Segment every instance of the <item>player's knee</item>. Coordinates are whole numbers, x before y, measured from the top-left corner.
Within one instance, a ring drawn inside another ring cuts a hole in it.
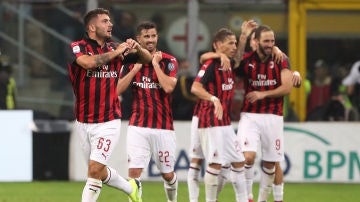
[[[99,179],[101,179],[106,178],[107,174],[106,168],[105,165],[92,161],[94,162],[90,162],[88,169],[88,176],[92,178]]]
[[[240,168],[244,167],[245,163],[245,161],[241,162],[236,162],[231,164],[233,168]]]
[[[171,173],[162,173],[162,176],[164,180],[169,182],[170,181],[174,178],[174,172],[169,172]]]
[[[191,163],[194,163],[198,165],[202,165],[203,161],[202,159],[196,158],[192,158],[191,161]]]
[[[268,169],[275,169],[275,162],[272,162],[264,161],[262,162],[263,166],[264,167]]]
[[[246,158],[245,156],[245,164],[248,165],[254,165],[254,159],[250,157]]]
[[[141,168],[129,168],[128,172],[128,176],[131,178],[140,178],[141,174],[143,169]]]
[[[248,165],[253,165],[255,161],[256,153],[252,152],[245,152],[244,154],[245,160],[245,164]]]
[[[208,168],[217,169],[215,170],[220,170],[222,167],[222,165],[217,163],[210,163],[212,164],[208,164]]]

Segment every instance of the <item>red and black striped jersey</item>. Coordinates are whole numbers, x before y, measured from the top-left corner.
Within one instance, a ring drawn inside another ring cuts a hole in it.
[[[243,76],[246,88],[245,95],[250,92],[255,91],[265,91],[275,89],[281,85],[281,71],[284,69],[289,69],[290,65],[288,60],[284,60],[278,64],[270,57],[267,61],[262,62],[256,52],[250,52],[244,56],[241,62],[239,67],[235,71],[238,76]],[[283,115],[283,96],[275,98],[265,98],[261,100],[251,103],[245,98],[242,112],[259,113],[268,114]]]
[[[106,64],[93,69],[84,69],[76,63],[76,58],[77,58],[83,55],[94,55],[103,54],[114,50],[116,45],[111,42],[107,42],[103,48],[96,41],[89,38],[86,33],[82,40],[71,43],[71,47],[73,55],[72,59],[68,64],[68,70],[70,79],[75,97],[75,107],[74,111],[76,119],[80,122],[89,123],[101,123],[121,118],[120,102],[116,90],[117,82],[119,78],[120,70],[123,62],[120,57],[115,58]],[[129,60],[129,62],[136,62],[136,57],[130,59],[130,55],[129,58],[124,60]]]
[[[133,99],[131,115],[129,121],[129,125],[132,125],[140,127],[174,130],[173,123],[173,116],[171,107],[172,103],[172,94],[165,93],[160,84],[152,63],[147,64],[142,66],[142,67],[132,80],[130,85]],[[159,62],[161,70],[168,76],[176,78],[176,76],[178,65],[176,58],[171,55],[162,52],[162,60]],[[121,71],[121,79],[133,69],[134,63],[129,65],[124,65]]]
[[[193,116],[197,116],[198,118],[199,114],[200,104],[199,100],[198,100],[195,105],[193,111]]]
[[[214,110],[214,105],[211,101],[200,99],[197,102],[197,115],[199,119],[199,123],[198,128],[204,128],[216,126],[223,126],[231,124],[231,120],[230,113],[232,101],[234,94],[234,74],[232,70],[224,71],[221,65],[220,60],[216,59],[210,59],[205,62],[201,67],[195,79],[195,81],[202,83],[204,89],[214,96],[218,97],[222,105],[223,109],[223,119],[219,120],[215,117]],[[195,116],[195,110],[194,113]]]

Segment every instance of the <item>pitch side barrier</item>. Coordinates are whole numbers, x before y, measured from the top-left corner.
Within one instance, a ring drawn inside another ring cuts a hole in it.
[[[33,112],[29,110],[0,110],[0,117],[1,129],[0,135],[3,143],[0,149],[0,162],[8,162],[3,165],[0,175],[0,181],[25,181],[55,179],[65,180],[82,181],[86,179],[87,168],[85,159],[80,148],[76,129],[72,122],[37,120],[33,121]],[[285,123],[284,129],[286,142],[285,147],[286,158],[281,164],[285,173],[285,181],[290,182],[339,183],[360,183],[360,134],[360,123],[356,122],[303,122],[301,123]],[[175,127],[177,139],[176,170],[179,180],[185,181],[190,159],[188,154],[190,139],[190,121],[175,121]],[[117,169],[122,176],[127,176],[126,134],[128,122],[122,121],[121,137],[109,165]],[[161,181],[160,173],[152,161],[149,166],[143,173],[142,178],[147,181]],[[258,174],[260,163],[257,158],[256,167]],[[237,127],[237,123],[233,123],[234,131]],[[60,162],[59,165],[53,162]]]

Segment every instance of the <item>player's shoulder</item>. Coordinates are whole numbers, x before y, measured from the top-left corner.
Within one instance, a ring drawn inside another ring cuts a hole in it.
[[[85,45],[87,43],[86,40],[83,39],[81,40],[71,42],[70,46],[71,44],[71,48],[72,47]]]
[[[171,59],[175,59],[176,61],[176,58],[172,55],[168,53],[164,52],[162,52],[162,57],[164,58]]]
[[[169,62],[173,63],[177,63],[177,61],[176,57],[175,57],[172,55],[168,53],[164,52],[162,52],[162,59]]]
[[[218,63],[221,63],[221,59],[219,58],[210,58],[208,59],[203,63],[207,65],[206,66],[214,65]]]
[[[221,64],[221,63],[220,59],[217,59],[211,58],[207,60],[204,62],[205,63],[201,65],[201,69],[208,71],[212,71]]]
[[[247,60],[251,58],[256,57],[256,52],[254,51],[249,51],[251,52],[247,52],[243,55],[243,59],[241,60]]]
[[[213,66],[217,64],[217,63],[221,63],[221,59],[219,58],[211,58],[207,60],[203,63],[206,64],[208,66]]]
[[[86,46],[86,41],[84,40],[80,40],[78,41],[73,41],[70,45],[71,48],[73,53],[76,54],[80,53],[80,51],[81,53],[83,49],[84,51],[84,46]]]

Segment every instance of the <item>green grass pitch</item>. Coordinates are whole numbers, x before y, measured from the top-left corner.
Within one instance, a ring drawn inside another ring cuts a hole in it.
[[[48,181],[40,181],[42,182],[17,183],[0,182],[0,202],[77,202],[81,201],[81,193],[85,182]],[[286,183],[284,191],[285,191],[284,200],[286,202],[342,202],[347,201],[351,202],[360,201],[360,184],[325,184],[293,183]],[[163,186],[162,182],[143,182],[143,202],[166,202]],[[108,186],[104,186],[97,202],[111,202],[116,201],[123,202],[127,202],[127,198],[125,194]],[[231,202],[235,201],[231,184],[228,183],[220,194],[219,201],[222,202]],[[178,198],[178,202],[184,202],[189,201],[188,198],[187,186],[185,182],[179,182]],[[204,197],[204,187],[202,183],[200,198],[199,202],[205,202]],[[259,186],[255,183],[254,189],[254,193],[256,197],[256,194]],[[273,201],[272,195],[269,199],[269,201]]]

